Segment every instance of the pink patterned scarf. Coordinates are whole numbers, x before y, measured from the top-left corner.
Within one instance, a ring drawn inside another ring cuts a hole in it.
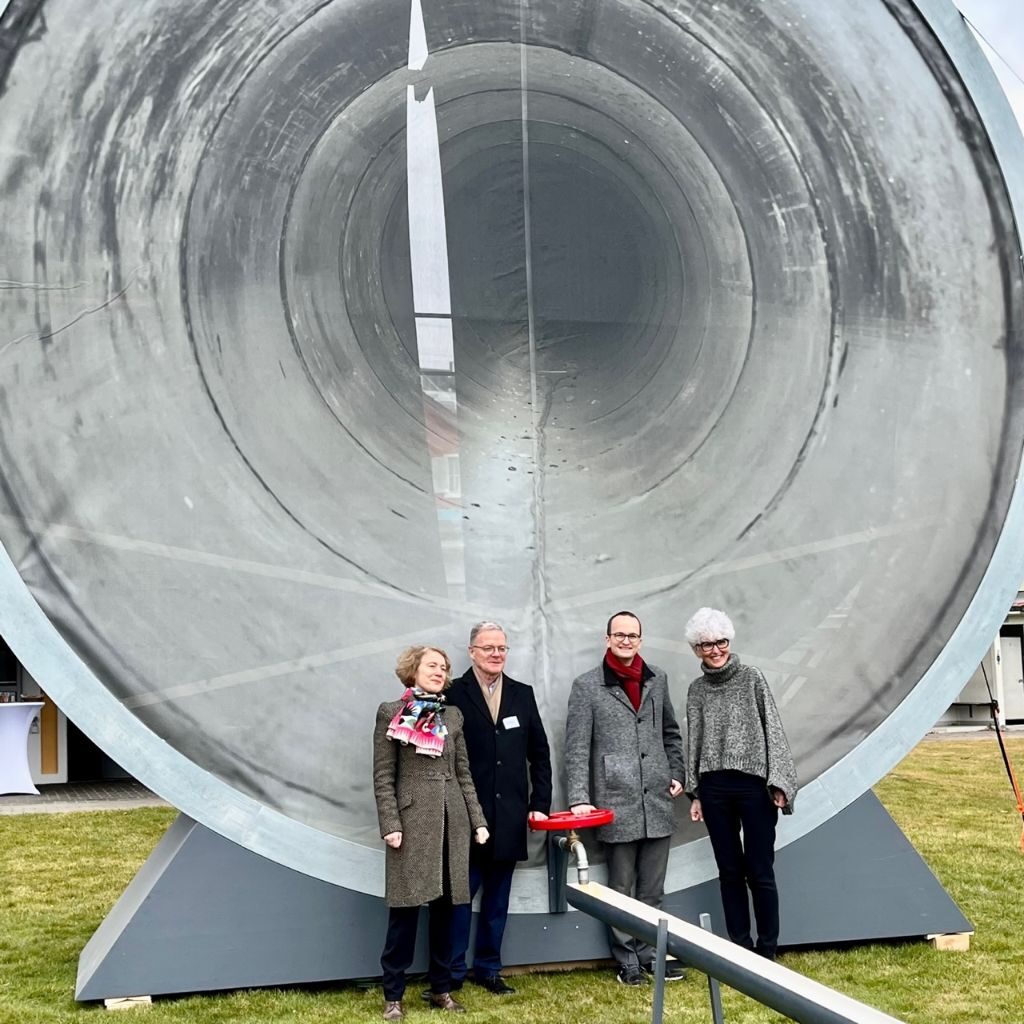
[[[386,735],[390,739],[414,746],[417,753],[437,757],[442,754],[448,731],[443,721],[445,698],[442,694],[432,694],[417,688],[407,688],[401,698],[403,703],[389,725]]]

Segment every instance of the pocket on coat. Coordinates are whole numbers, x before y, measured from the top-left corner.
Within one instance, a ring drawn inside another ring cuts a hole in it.
[[[635,789],[638,770],[635,759],[627,755],[605,754],[602,759],[605,787],[609,792],[627,793]]]

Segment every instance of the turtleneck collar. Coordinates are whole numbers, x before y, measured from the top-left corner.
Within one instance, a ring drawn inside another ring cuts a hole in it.
[[[704,676],[712,683],[719,684],[726,682],[735,676],[742,666],[738,656],[731,652],[728,661],[720,668],[710,668],[702,662],[702,668]]]

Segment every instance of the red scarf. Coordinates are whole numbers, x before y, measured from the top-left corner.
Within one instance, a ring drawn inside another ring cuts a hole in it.
[[[644,664],[642,659],[637,653],[629,665],[623,664],[610,650],[606,652],[605,663],[620,681],[623,688],[635,711],[639,710],[641,699],[641,680]]]

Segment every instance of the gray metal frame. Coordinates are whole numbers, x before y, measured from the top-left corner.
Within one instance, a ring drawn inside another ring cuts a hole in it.
[[[180,815],[81,952],[75,998],[86,1001],[116,997],[301,984],[380,976],[379,955],[387,925],[387,909],[381,899],[326,883],[264,859]],[[971,926],[876,799],[869,792],[814,833],[780,852],[775,869],[783,908],[781,942],[786,947],[917,937],[925,933],[971,932]],[[574,910],[567,913],[517,914],[508,923],[501,952],[506,966],[604,959],[608,954],[607,928],[598,919]],[[718,881],[707,881],[694,889],[666,894],[660,914],[695,921],[708,909],[720,934],[723,927]],[[427,944],[423,937],[412,971],[426,970]]]

